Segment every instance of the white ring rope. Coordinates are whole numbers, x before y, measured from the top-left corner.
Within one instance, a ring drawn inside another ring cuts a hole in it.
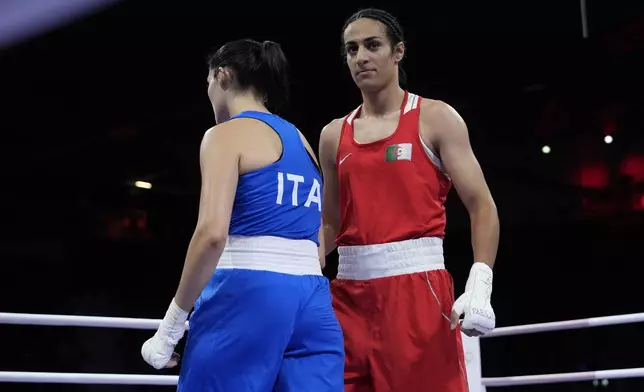
[[[57,373],[35,372],[0,372],[0,382],[29,383],[53,383],[76,384],[99,384],[122,385],[177,385],[179,376],[151,375],[104,374],[88,373]]]
[[[29,383],[53,383],[76,384],[100,384],[123,385],[177,385],[178,376],[155,375],[100,374],[92,373],[55,373],[33,372],[0,372],[0,382]],[[606,379],[619,379],[644,377],[644,368],[609,370],[567,373],[486,378],[481,379],[486,387],[529,385],[572,382]]]
[[[114,317],[92,316],[61,315],[41,314],[13,313],[0,313],[0,324],[30,325],[53,326],[86,327],[93,327],[116,328],[135,329],[154,330],[158,328],[161,322],[161,319],[126,318]],[[188,326],[188,322],[186,322],[186,329]]]
[[[612,316],[598,317],[565,321],[543,323],[515,326],[497,328],[490,333],[480,337],[482,338],[529,334],[534,333],[566,330],[575,329],[581,329],[593,327],[626,324],[644,322],[644,313],[635,313],[631,314]]]
[[[147,385],[177,385],[178,376],[78,373],[11,372],[13,371],[0,372],[0,382],[37,383],[96,384]],[[95,316],[53,315],[18,313],[0,313],[0,324],[58,326],[95,327],[137,329],[157,329],[162,320],[156,319],[126,318]],[[485,386],[490,387],[571,382],[605,379],[616,379],[644,377],[644,368],[635,368],[631,369],[609,370],[567,373],[485,378],[481,380]],[[494,337],[594,327],[644,322],[644,312],[624,315],[601,317],[498,328],[484,337]]]
[[[486,378],[482,379],[483,384],[487,387],[513,386],[522,385],[530,385],[554,383],[573,382],[607,379],[612,379],[635,378],[644,377],[644,368],[634,368],[630,369],[608,370],[567,373],[535,375]]]
[[[59,315],[16,313],[0,313],[0,324],[59,326],[88,327],[122,328],[131,329],[158,329],[161,319],[126,318],[94,316]],[[483,338],[506,336],[575,329],[580,329],[593,327],[626,324],[644,322],[644,312],[624,315],[608,316],[574,320],[523,325],[497,328]]]

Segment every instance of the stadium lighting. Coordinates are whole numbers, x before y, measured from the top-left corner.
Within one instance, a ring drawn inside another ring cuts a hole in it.
[[[148,182],[142,181],[135,181],[134,185],[138,188],[146,189],[150,189],[152,188],[152,184]]]

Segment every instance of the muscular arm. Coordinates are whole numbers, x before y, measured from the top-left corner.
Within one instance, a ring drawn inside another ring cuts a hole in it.
[[[471,233],[474,262],[483,262],[492,268],[495,262],[498,247],[500,226],[496,206],[485,179],[481,167],[472,150],[466,125],[460,115],[451,106],[439,101],[435,101],[428,104],[424,111],[423,120],[425,127],[433,136],[431,142],[438,150],[442,161],[447,172],[451,177],[454,187],[469,213],[471,224]]]
[[[333,251],[337,246],[335,240],[340,227],[339,196],[336,162],[336,157],[340,134],[341,126],[341,119],[336,119],[323,128],[320,136],[319,147],[319,154],[324,180],[322,209],[323,217],[322,227],[325,246],[325,254],[327,255]]]
[[[320,226],[318,240],[319,242],[318,253],[321,269],[324,269],[326,264],[326,259],[324,231],[324,224],[322,220]],[[315,154],[312,148],[302,133],[298,131],[301,140],[310,155],[312,159],[318,167],[320,167],[319,163],[315,156]]]
[[[239,170],[240,149],[232,123],[218,125],[207,132],[202,141],[200,152],[200,158],[202,182],[198,219],[194,233],[189,245],[180,282],[175,297],[175,301],[180,308],[186,311],[190,310],[214,272],[224,248],[228,233],[233,204],[238,180]]]

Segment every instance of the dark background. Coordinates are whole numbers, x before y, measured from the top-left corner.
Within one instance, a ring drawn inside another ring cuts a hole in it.
[[[408,53],[404,63],[411,92],[446,101],[459,111],[469,126],[471,140],[498,205],[502,231],[495,275],[493,302],[499,326],[641,312],[644,211],[644,7],[641,2],[588,0],[589,38],[583,39],[579,1],[499,2],[459,1],[340,3],[287,3],[173,2],[124,0],[76,22],[0,50],[0,161],[2,169],[2,212],[0,311],[161,318],[177,286],[184,258],[197,215],[199,188],[198,148],[202,135],[215,121],[206,93],[206,54],[229,40],[247,37],[280,41],[292,65],[293,100],[283,116],[298,125],[316,147],[321,128],[332,119],[346,115],[361,102],[340,53],[340,34],[343,21],[361,6],[381,6],[394,13],[405,27]],[[482,340],[483,374],[487,377],[609,369],[644,366],[642,324],[628,325]],[[140,346],[154,331],[2,325],[0,335],[5,343],[0,370],[176,374],[176,370],[156,372],[140,358]],[[447,265],[461,294],[472,261],[468,215],[454,191],[448,201]],[[611,380],[606,388],[587,382],[491,389],[525,391],[644,391],[642,380]],[[2,391],[171,391],[171,387],[0,384]],[[151,181],[151,191],[132,187],[134,180]],[[325,274],[333,279],[337,257],[334,252]],[[603,143],[607,133],[615,137],[612,144]],[[543,144],[551,146],[551,154],[541,153]]]

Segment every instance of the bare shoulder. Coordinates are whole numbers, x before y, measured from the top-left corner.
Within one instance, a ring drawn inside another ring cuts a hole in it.
[[[245,139],[252,136],[253,131],[257,130],[262,125],[253,119],[239,118],[216,125],[208,129],[205,133],[202,140],[202,148],[213,147],[220,147],[224,145],[228,148],[233,148],[238,145],[243,145]]]
[[[213,137],[213,133],[215,133],[217,128],[217,126],[211,126],[204,134],[202,140],[205,141],[210,139]]]
[[[339,139],[342,127],[342,123],[344,120],[344,118],[336,118],[323,127],[320,139],[322,140],[323,138],[328,141]]]
[[[334,164],[340,139],[340,135],[344,118],[338,118],[331,121],[331,122],[324,126],[321,132],[319,142],[319,154],[320,158],[323,162],[323,164],[330,165]]]
[[[447,121],[458,122],[464,122],[464,121],[460,114],[449,104],[441,100],[423,98],[420,107],[420,117],[422,122],[428,124]]]
[[[420,128],[421,136],[427,141],[439,148],[442,143],[449,139],[461,139],[469,137],[466,123],[458,111],[444,101],[431,99],[422,99],[420,107]]]

